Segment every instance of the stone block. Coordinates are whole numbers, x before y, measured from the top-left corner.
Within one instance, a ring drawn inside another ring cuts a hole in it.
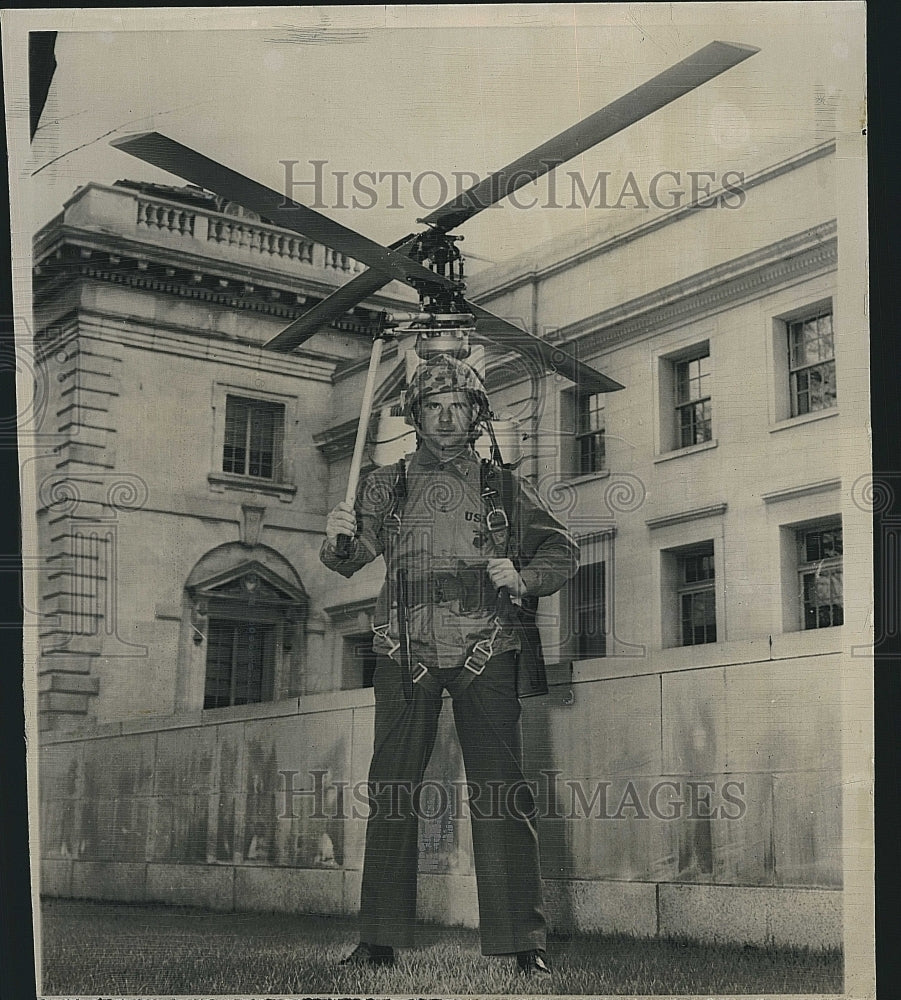
[[[317,870],[244,865],[235,868],[235,908],[248,910],[324,914],[344,914],[344,873],[339,870]]]
[[[86,467],[91,468],[99,468],[114,469],[116,462],[116,449],[108,445],[102,446],[83,444],[78,441],[66,441],[56,447],[57,457],[56,468],[61,470]]]
[[[351,768],[350,779],[353,782],[363,782],[367,779],[373,751],[374,727],[374,706],[364,706],[353,709],[352,728]]]
[[[114,825],[115,811],[114,800],[87,795],[80,801],[79,838],[77,857],[93,861],[115,860],[113,847],[114,839]]]
[[[766,887],[708,886],[681,886],[664,884],[659,886],[660,933],[664,936],[686,937],[715,943],[726,942],[784,947],[837,948],[842,944],[842,895],[834,890],[810,890]]]
[[[243,789],[246,781],[245,770],[246,757],[245,752],[244,723],[218,725],[215,729],[216,737],[216,749],[211,786],[212,790],[237,793]]]
[[[179,795],[175,796],[154,796],[151,801],[146,857],[149,861],[180,864],[204,864],[211,856],[209,822],[210,800],[209,795]]]
[[[60,897],[70,897],[72,893],[72,872],[73,862],[68,859],[62,859],[42,858],[40,866],[40,892],[41,896]]]
[[[233,792],[216,792],[209,795],[208,808],[208,827],[207,850],[209,859],[222,863],[236,863],[241,860],[240,855],[236,850],[236,817],[238,796]]]
[[[113,860],[126,861],[142,862],[146,860],[150,821],[150,800],[143,797],[124,797],[113,801]]]
[[[669,851],[675,862],[673,873],[663,877],[663,881],[752,885],[769,885],[773,882],[772,822],[772,784],[770,775],[728,775],[699,775],[676,780],[679,786],[677,815],[666,824],[669,840]]]
[[[39,757],[39,781],[41,799],[77,798],[83,791],[83,744],[79,742],[67,742],[41,746]]]
[[[578,933],[625,934],[641,937],[656,935],[657,921],[656,887],[653,883],[557,879],[543,879],[543,886],[548,925],[552,931],[563,934]]]
[[[570,775],[600,778],[634,777],[659,774],[661,761],[660,732],[660,680],[654,676],[617,678],[580,684],[575,687],[575,697],[572,706],[547,707],[538,699],[527,700],[523,720],[526,772],[531,775],[551,767]]]
[[[42,800],[40,808],[40,830],[41,854],[46,858],[76,858],[80,852],[82,803],[80,799],[48,797]]]
[[[343,823],[339,787],[349,781],[352,732],[352,710],[245,723],[243,798],[243,827],[241,833],[241,856],[246,860],[268,864],[314,867],[342,866],[343,860]]]
[[[40,636],[42,657],[50,657],[58,655],[75,656],[92,656],[102,653],[103,639],[100,634],[79,634],[65,627],[59,626],[41,632]]]
[[[40,675],[46,672],[54,673],[81,674],[90,674],[96,657],[84,655],[68,655],[63,653],[42,658],[38,671]]]
[[[99,678],[77,673],[44,673],[39,676],[38,686],[39,692],[58,692],[67,694],[96,695],[99,690]]]
[[[85,370],[79,370],[74,373],[73,381],[80,391],[104,393],[108,395],[118,395],[121,391],[121,383],[119,378],[108,374]]]
[[[154,767],[154,793],[159,796],[200,795],[212,791],[212,780],[217,738],[216,730],[208,727],[195,727],[161,731],[157,734]]]
[[[769,889],[702,885],[680,885],[663,883],[659,887],[659,933],[665,937],[687,938],[713,943],[737,942],[742,944],[765,945],[769,940]]]
[[[147,733],[93,740],[85,744],[85,795],[90,798],[110,798],[137,795],[147,796],[152,792],[156,734]]]
[[[830,949],[841,949],[843,944],[843,908],[842,893],[834,890],[810,890],[772,889],[770,893],[771,904],[769,910],[770,937],[777,945],[821,950]]]
[[[351,871],[345,870],[344,875],[343,906],[343,912],[348,915],[359,913],[360,905],[362,875],[362,871]]]
[[[731,737],[726,718],[725,670],[719,666],[707,669],[672,673],[662,676],[663,773],[688,776],[720,773],[726,769],[727,749]]]
[[[366,820],[362,818],[354,818],[350,811],[355,807],[352,802],[347,807],[348,817],[344,822],[344,849],[343,866],[345,871],[362,871],[365,847]]]
[[[479,922],[478,900],[475,876],[460,875],[421,874],[418,879],[417,904],[417,919],[449,925],[477,927]]]
[[[73,865],[72,886],[72,897],[127,902],[143,902],[146,898],[146,865],[142,863],[130,863],[99,861],[74,861]]]
[[[295,787],[312,788],[314,771],[326,772],[323,781],[327,786],[336,781],[348,781],[350,776],[350,756],[353,718],[351,709],[333,712],[246,722],[244,732],[246,747],[246,788],[251,790],[283,792],[284,784],[281,772],[285,770],[296,772]]]
[[[822,656],[727,667],[725,671],[726,701],[726,717],[729,739],[725,770],[738,772],[804,770],[841,767],[841,677],[838,657]]]
[[[90,696],[86,694],[76,694],[57,692],[43,692],[38,695],[38,711],[45,713],[63,713],[75,715],[87,715]]]
[[[167,903],[175,905],[200,906],[215,910],[231,911],[234,907],[234,869],[232,865],[222,866],[181,864],[162,864],[152,863],[147,866],[146,897],[148,901]]]
[[[665,807],[658,806],[656,788],[660,779],[638,778],[633,780],[616,779],[605,782],[593,782],[590,778],[579,781],[584,799],[591,808],[587,811],[582,801],[574,800],[574,808],[565,822],[567,845],[571,861],[570,875],[603,879],[645,880],[668,878],[674,874],[668,829],[671,824],[655,816],[654,810],[663,813]],[[596,805],[591,801],[597,792]]]
[[[842,884],[842,787],[840,770],[785,773],[774,775],[774,833],[776,882],[781,885],[832,888],[840,888]]]

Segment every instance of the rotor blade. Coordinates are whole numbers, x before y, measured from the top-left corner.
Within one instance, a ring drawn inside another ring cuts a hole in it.
[[[499,346],[537,357],[544,367],[560,373],[574,383],[582,392],[603,393],[624,389],[624,386],[574,357],[562,349],[524,331],[480,306],[468,301],[465,306],[476,316],[478,335]]]
[[[160,133],[148,132],[122,137],[111,141],[111,145],[272,220],[277,225],[294,231],[313,241],[321,243],[393,278],[409,283],[410,278],[428,283],[452,288],[451,282],[403,255],[395,252],[330,219],[316,211],[300,204]]]
[[[486,208],[632,124],[644,118],[756,53],[759,49],[752,46],[714,41],[602,109],[589,116],[478,183],[429,215],[423,221],[447,232]]]
[[[389,283],[392,279],[377,269],[371,268],[347,282],[296,319],[263,346],[278,351],[287,352],[305,342],[319,330],[344,316],[348,311]],[[390,249],[399,251],[415,239],[414,234],[391,244]]]
[[[302,344],[320,330],[343,316],[364,299],[373,294],[390,282],[391,278],[376,268],[369,268],[341,286],[337,290],[305,312],[264,345],[268,349],[286,353]]]

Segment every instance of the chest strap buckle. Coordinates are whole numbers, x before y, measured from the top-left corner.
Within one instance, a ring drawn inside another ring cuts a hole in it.
[[[509,530],[509,521],[505,511],[501,508],[494,507],[486,512],[486,526],[489,532],[495,533]]]
[[[387,651],[387,656],[392,656],[400,647],[400,643],[396,641],[390,636],[388,631],[390,622],[387,622],[381,625],[372,624],[372,630],[375,635],[384,642],[390,645],[391,648]]]
[[[491,635],[475,642],[462,667],[476,676],[480,676],[494,653],[494,643],[502,627],[501,622],[495,618],[493,631]]]

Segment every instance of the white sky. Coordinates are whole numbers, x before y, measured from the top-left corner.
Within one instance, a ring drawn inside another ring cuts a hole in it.
[[[182,182],[107,145],[113,136],[154,128],[281,191],[284,181],[283,159],[298,159],[297,178],[312,177],[311,159],[328,160],[327,171],[441,171],[468,170],[484,176],[716,38],[759,46],[760,53],[561,170],[580,170],[589,186],[598,170],[609,170],[610,199],[615,201],[630,169],[642,186],[659,170],[687,170],[750,172],[827,138],[835,126],[860,130],[862,82],[848,86],[848,67],[863,66],[862,16],[850,21],[853,5],[821,4],[661,5],[540,5],[504,8],[281,8],[250,11],[116,12],[72,11],[65,17],[45,10],[39,28],[60,28],[55,79],[35,143],[19,162],[19,175],[35,229],[50,219],[81,183],[128,178],[178,184]],[[464,224],[464,251],[501,261],[559,233],[638,219],[637,210],[516,209],[506,203]],[[426,210],[415,206],[407,183],[399,182],[403,209],[388,209],[389,182],[378,184],[381,203],[372,209],[335,208],[333,180],[326,178],[327,214],[383,243],[407,234]],[[421,191],[431,201],[437,194],[433,179]],[[557,186],[567,198],[570,182],[562,176]]]

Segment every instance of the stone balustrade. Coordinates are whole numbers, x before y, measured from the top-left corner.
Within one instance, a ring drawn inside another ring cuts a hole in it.
[[[89,229],[101,225],[106,232],[113,231],[141,241],[201,254],[208,257],[238,260],[279,271],[298,273],[299,269],[308,273],[310,268],[332,274],[331,281],[344,281],[347,277],[365,270],[365,266],[341,252],[310,240],[290,230],[251,219],[215,211],[123,187],[90,183],[77,191],[65,207],[61,221],[66,225]]]

